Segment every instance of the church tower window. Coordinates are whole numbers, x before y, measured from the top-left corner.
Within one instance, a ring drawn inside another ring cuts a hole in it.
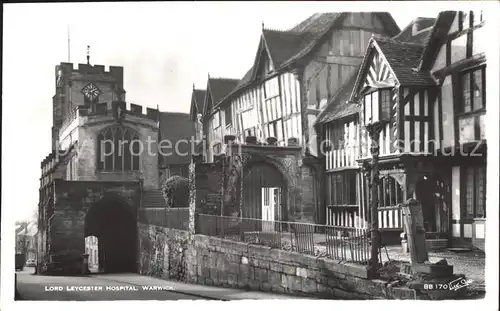
[[[140,157],[141,145],[142,143],[139,139],[139,135],[131,129],[123,127],[109,127],[98,134],[97,141],[97,153],[98,157],[97,162],[98,171],[116,172],[125,171],[139,171]]]

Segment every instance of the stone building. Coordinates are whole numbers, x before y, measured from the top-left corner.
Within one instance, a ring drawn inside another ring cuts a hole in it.
[[[16,243],[15,245],[16,249],[16,253],[21,253],[25,254],[26,260],[32,260],[36,259],[37,241],[37,227],[35,223],[31,222],[22,222],[16,223],[15,234]]]
[[[391,37],[396,35],[401,31],[389,13],[316,13],[289,30],[275,30],[263,28],[253,65],[241,80],[209,78],[202,109],[200,99],[202,90],[193,90],[191,119],[198,125],[198,114],[203,121],[204,145],[204,162],[213,164],[221,153],[234,155],[230,161],[223,204],[225,214],[268,220],[284,220],[325,223],[325,210],[323,206],[321,180],[323,172],[323,165],[318,148],[318,139],[313,126],[317,116],[326,104],[357,71],[361,63],[370,38],[374,34]],[[228,141],[233,141],[232,147],[227,146]]]
[[[380,172],[378,217],[384,243],[396,242],[404,228],[400,204],[411,198],[419,200],[422,205],[425,229],[430,248],[471,245],[484,249],[486,210],[486,140],[484,119],[486,108],[485,50],[488,38],[485,32],[482,12],[463,12],[445,11],[435,19],[418,18],[393,39],[375,36],[370,39],[360,68],[338,94],[334,96],[316,122],[316,127],[322,139],[332,143],[322,156],[325,167],[325,203],[328,224],[335,225],[366,228],[369,220],[368,185],[362,167],[371,162],[370,139],[363,127],[378,120],[385,123],[380,135]]]
[[[62,63],[55,68],[56,89],[53,104],[52,151],[41,163],[42,172],[40,189],[39,220],[40,240],[38,262],[40,273],[55,267],[66,258],[77,258],[85,252],[85,237],[98,237],[98,263],[101,271],[137,271],[137,218],[140,210],[166,206],[160,188],[161,176],[186,165],[189,154],[179,157],[164,156],[158,151],[159,139],[170,139],[173,145],[180,139],[194,135],[192,124],[180,128],[174,120],[188,116],[174,113],[163,113],[155,109],[126,103],[123,85],[123,68],[112,66],[107,70],[102,65],[92,65],[88,62],[75,68],[72,63]]]

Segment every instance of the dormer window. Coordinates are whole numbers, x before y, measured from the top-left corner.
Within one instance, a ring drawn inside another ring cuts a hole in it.
[[[391,109],[392,105],[391,94],[391,89],[373,89],[367,92],[364,96],[364,116],[365,124],[373,123],[380,120],[384,120],[389,121],[391,117]]]

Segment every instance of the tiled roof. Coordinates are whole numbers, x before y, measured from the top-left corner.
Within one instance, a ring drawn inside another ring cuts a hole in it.
[[[197,89],[193,89],[191,100],[191,104],[190,113],[191,120],[195,121],[197,117],[196,114],[202,113],[203,113],[203,109],[204,101],[206,93],[206,90]],[[196,105],[195,107],[193,106]],[[196,113],[195,112],[196,109]]]
[[[271,58],[275,67],[278,68],[286,61],[299,52],[309,41],[311,36],[309,34],[274,30],[264,29],[262,34],[270,54],[271,54]]]
[[[355,103],[348,102],[353,88],[355,84],[357,75],[359,69],[354,71],[350,78],[348,79],[331,99],[327,104],[325,108],[321,111],[316,120],[315,124],[323,123],[327,123],[336,119],[338,119],[360,112],[360,106]]]
[[[404,42],[426,45],[432,31],[434,23],[436,22],[436,18],[429,18],[419,17],[415,19],[407,26],[397,35],[393,37],[394,40]]]
[[[413,69],[419,66],[420,59],[424,49],[424,45],[410,43],[400,42],[387,38],[375,36],[373,39],[379,47],[395,74],[400,84],[409,85],[416,85],[427,86],[436,85],[429,72],[420,72]]]
[[[419,70],[429,70],[433,63],[441,45],[441,41],[443,37],[447,35],[457,13],[457,11],[444,11],[439,13],[430,34],[425,46],[424,50],[422,53],[419,66]]]
[[[302,58],[310,53],[324,35],[337,23],[341,23],[343,19],[349,13],[316,13],[287,31],[277,30],[263,29],[263,37],[275,66],[276,70],[290,64],[294,61]],[[394,36],[400,32],[399,28],[392,17],[389,13],[377,12],[377,14],[384,26],[386,33],[390,36]],[[215,93],[213,100],[216,105],[222,100],[242,89],[250,84],[252,80],[253,68],[251,68],[235,86],[232,90],[226,93],[226,97],[216,98]]]
[[[331,25],[332,21],[335,21],[342,13],[315,13],[308,18],[297,25],[290,29],[290,31],[295,32],[312,32],[319,33],[323,32],[328,29]]]
[[[199,114],[203,109],[203,105],[206,92],[206,90],[195,89],[193,92],[193,96],[196,103],[196,107]]]
[[[178,143],[178,153],[175,149],[176,142],[184,139],[190,142],[192,137],[195,135],[194,125],[190,118],[190,114],[171,112],[160,112],[160,138],[163,142],[168,140],[170,144],[163,143],[162,147],[169,147],[169,149],[163,152],[172,154],[161,157],[162,165],[179,164],[190,164],[190,157],[191,145],[188,143]]]
[[[209,82],[208,82],[214,105],[215,106],[231,92],[238,84],[240,80],[239,79],[219,78],[209,78]]]

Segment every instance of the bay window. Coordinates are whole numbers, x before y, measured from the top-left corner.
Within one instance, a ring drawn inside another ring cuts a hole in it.
[[[392,104],[391,95],[391,89],[378,89],[365,94],[364,99],[364,120],[365,124],[367,124],[381,120],[385,120],[390,121],[391,117]]]

